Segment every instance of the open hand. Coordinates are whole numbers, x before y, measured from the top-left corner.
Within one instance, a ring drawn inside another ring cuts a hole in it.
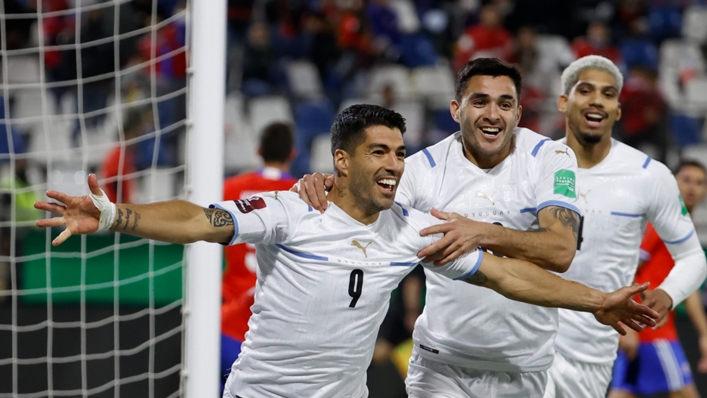
[[[79,197],[74,196],[70,196],[60,192],[51,190],[46,192],[47,197],[57,200],[63,204],[59,204],[47,202],[35,202],[34,208],[47,211],[61,215],[61,216],[37,221],[36,225],[39,227],[54,227],[65,225],[66,229],[52,241],[52,246],[57,246],[74,234],[86,234],[98,231],[100,216],[100,212],[96,207],[90,197],[87,195]],[[89,188],[94,195],[102,196],[102,192],[98,185],[97,179],[95,174],[88,175],[88,184]]]
[[[439,211],[433,208],[430,213],[435,217],[448,222],[428,227],[420,231],[420,236],[425,236],[443,233],[444,237],[423,249],[417,254],[419,258],[423,258],[424,263],[434,261],[435,266],[442,266],[455,260],[464,254],[471,251],[475,250],[479,247],[485,228],[491,224],[473,221],[456,213],[451,213]]]
[[[620,335],[626,335],[626,331],[622,327],[619,322],[638,332],[642,331],[645,326],[655,326],[659,313],[646,306],[635,302],[632,298],[635,294],[646,290],[650,284],[645,283],[640,285],[635,285],[628,287],[624,287],[614,292],[606,294],[604,301],[599,309],[594,315],[597,320],[601,323],[613,327]]]
[[[319,172],[316,172],[312,174],[306,174],[289,190],[299,194],[301,199],[313,208],[323,213],[326,209],[328,204],[327,199],[326,192],[330,190],[333,186],[334,180],[334,176],[331,174],[323,174]]]
[[[661,327],[667,322],[669,313],[672,307],[672,299],[663,289],[656,289],[654,290],[646,290],[642,295],[642,303],[647,306],[656,311],[660,315],[657,319],[657,323],[653,329],[657,329]]]

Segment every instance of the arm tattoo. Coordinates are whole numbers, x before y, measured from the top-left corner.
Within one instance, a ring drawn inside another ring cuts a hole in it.
[[[231,214],[225,211],[221,210],[208,209],[204,209],[205,214],[211,225],[215,227],[223,227],[234,224],[233,218],[232,218]]]
[[[134,212],[134,223],[132,228],[133,232],[138,226],[138,222],[141,217],[141,214],[138,212]]]
[[[487,282],[488,281],[488,277],[480,271],[478,271],[464,281],[468,283],[476,285],[481,285]]]
[[[554,217],[555,218],[560,221],[563,226],[571,228],[575,239],[577,239],[579,231],[580,219],[579,215],[573,211],[569,209],[562,207],[557,206],[553,206],[549,209]]]
[[[120,227],[123,221],[123,213],[122,209],[117,209],[118,214],[115,222],[115,226],[113,227],[117,228]]]
[[[126,230],[128,226],[130,219],[130,217],[133,212],[131,209],[127,208],[126,209],[126,218],[125,223],[123,227],[123,230]]]

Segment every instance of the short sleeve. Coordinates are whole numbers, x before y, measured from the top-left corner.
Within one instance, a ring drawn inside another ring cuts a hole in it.
[[[287,238],[291,221],[288,209],[288,203],[281,198],[282,193],[276,191],[259,194],[246,199],[225,201],[212,204],[208,207],[224,210],[229,213],[234,221],[234,235],[228,245],[243,243],[260,244],[271,244],[282,243]]]
[[[408,159],[406,162],[406,168],[400,180],[396,193],[395,200],[403,205],[415,208],[415,193],[417,192],[415,184],[415,176],[417,173],[415,162]]]
[[[649,171],[651,175],[650,191],[645,194],[651,198],[647,212],[647,217],[660,237],[669,247],[681,243],[689,239],[695,232],[694,226],[687,209],[682,199],[675,179],[666,166],[658,162],[652,162]]]
[[[538,212],[542,209],[549,206],[558,206],[567,208],[581,214],[576,205],[578,188],[576,179],[577,173],[577,161],[574,152],[567,146],[558,142],[550,141],[541,147],[541,151],[535,155],[539,157],[538,178],[536,185],[536,209]]]

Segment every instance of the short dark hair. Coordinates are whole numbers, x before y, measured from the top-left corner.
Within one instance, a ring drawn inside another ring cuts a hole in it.
[[[505,76],[509,77],[514,83],[517,93],[519,102],[522,89],[522,80],[521,73],[518,67],[497,58],[478,58],[468,62],[458,71],[455,84],[455,90],[456,100],[460,101],[466,89],[467,82],[474,76],[490,76],[494,77]]]
[[[284,163],[288,161],[294,146],[294,139],[293,128],[290,124],[279,122],[274,122],[265,127],[260,137],[260,146],[261,156],[264,162],[271,162]]]
[[[364,132],[369,127],[382,125],[392,129],[397,127],[403,135],[406,130],[405,119],[397,112],[376,105],[356,104],[345,109],[336,117],[331,130],[331,151],[333,155],[338,148],[352,154],[355,149],[365,138]]]
[[[682,159],[674,170],[674,174],[676,175],[685,167],[695,167],[700,169],[707,178],[707,167],[702,163],[698,161],[694,160],[688,160]]]

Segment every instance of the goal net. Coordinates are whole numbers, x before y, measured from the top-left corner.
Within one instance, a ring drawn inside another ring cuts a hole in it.
[[[0,2],[0,253],[0,397],[175,397],[183,394],[180,372],[183,363],[184,247],[109,233],[73,237],[56,248],[50,242],[62,230],[34,228],[35,221],[52,215],[32,209],[33,201],[44,200],[48,188],[79,196],[87,193],[86,174],[95,171],[102,187],[113,201],[141,203],[186,197],[187,73],[189,4],[184,0],[7,0]]]

